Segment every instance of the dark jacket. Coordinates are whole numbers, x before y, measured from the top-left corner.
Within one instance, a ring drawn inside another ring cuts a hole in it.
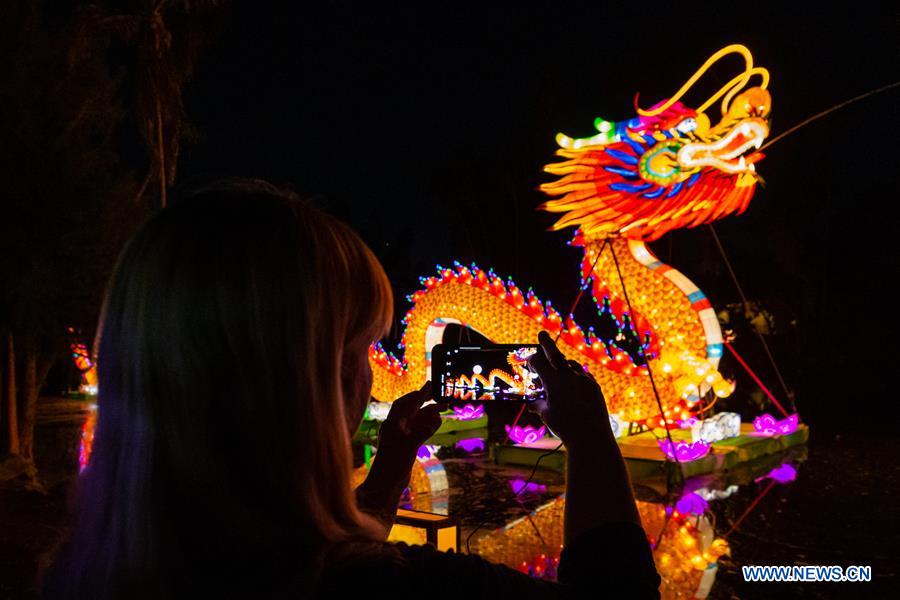
[[[480,598],[495,600],[502,598],[658,598],[660,581],[644,531],[633,523],[614,523],[598,527],[577,538],[562,551],[558,571],[558,583],[533,578],[509,567],[489,562],[479,556],[439,551],[432,545],[412,546],[402,543],[371,544],[366,546],[348,544],[334,549],[326,559],[319,590],[319,598],[391,597],[396,598],[450,598],[454,600]]]

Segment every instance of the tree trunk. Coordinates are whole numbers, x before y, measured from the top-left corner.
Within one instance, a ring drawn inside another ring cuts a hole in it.
[[[167,200],[166,196],[167,190],[167,172],[165,158],[165,152],[163,128],[161,102],[157,93],[155,99],[157,141],[158,151],[159,169],[160,189],[162,208],[166,207]]]
[[[33,340],[26,344],[25,351],[24,378],[24,387],[21,391],[23,398],[23,416],[21,420],[19,431],[21,454],[25,459],[33,460],[34,434],[38,393],[37,370],[37,351]]]
[[[3,401],[4,397],[3,388],[3,379],[4,367],[2,363],[2,357],[3,359],[2,351],[0,351],[0,431],[2,431],[3,417],[3,412],[4,406]],[[0,447],[0,454],[2,454],[2,447]],[[2,434],[0,434],[0,440],[2,440]]]
[[[7,336],[7,389],[8,429],[8,449],[11,454],[20,454],[20,449],[18,431],[17,400],[16,371],[13,334],[10,331]]]

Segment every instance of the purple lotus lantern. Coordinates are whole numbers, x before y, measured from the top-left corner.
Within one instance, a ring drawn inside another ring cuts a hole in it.
[[[676,510],[683,515],[691,514],[702,515],[708,510],[709,506],[708,502],[698,494],[692,492],[686,494],[679,499],[675,506]]]
[[[757,434],[770,436],[777,435],[789,435],[798,429],[799,419],[797,412],[781,420],[777,420],[770,414],[766,413],[754,419],[753,424],[755,430]]]
[[[510,440],[517,444],[521,444],[532,443],[544,437],[546,430],[546,426],[541,426],[536,429],[529,425],[524,427],[518,426],[511,427],[506,424],[505,429]]]
[[[462,406],[453,406],[452,408],[456,419],[463,421],[474,420],[484,416],[484,405],[480,404],[476,406],[468,403]]]
[[[435,457],[438,450],[441,446],[426,444],[419,447],[417,451],[417,459],[421,461],[427,461]]]
[[[658,440],[658,445],[668,460],[677,460],[680,462],[689,462],[704,457],[710,452],[711,446],[703,440],[691,443],[683,441],[675,442],[674,448],[668,439]]]
[[[456,448],[460,449],[470,454],[477,452],[483,452],[485,449],[485,442],[483,438],[473,437],[475,438],[468,438],[460,440],[456,443]]]
[[[784,463],[772,470],[766,475],[757,479],[756,483],[763,479],[768,478],[780,484],[785,484],[793,482],[796,478],[797,474],[796,468],[789,463]]]

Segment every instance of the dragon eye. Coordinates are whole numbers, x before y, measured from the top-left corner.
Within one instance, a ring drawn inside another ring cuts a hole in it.
[[[676,125],[676,130],[682,133],[687,133],[693,131],[697,128],[697,122],[695,118],[691,117],[683,120]]]

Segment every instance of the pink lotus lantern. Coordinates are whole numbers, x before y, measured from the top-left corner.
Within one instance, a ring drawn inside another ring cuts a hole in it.
[[[456,419],[463,421],[474,420],[484,416],[484,405],[475,405],[467,403],[461,407],[459,406],[453,406],[452,408]]]
[[[777,420],[771,415],[767,413],[754,419],[753,424],[755,430],[758,434],[771,436],[776,435],[789,435],[798,429],[799,419],[797,412],[781,420]]]
[[[544,437],[546,430],[546,426],[541,426],[536,429],[529,425],[524,427],[518,426],[511,427],[506,424],[505,429],[510,440],[517,444],[532,443]]]
[[[693,443],[682,441],[675,442],[674,450],[671,443],[668,439],[658,440],[658,445],[668,460],[677,460],[680,462],[689,462],[704,457],[709,453],[711,448],[710,444],[701,440]]]

